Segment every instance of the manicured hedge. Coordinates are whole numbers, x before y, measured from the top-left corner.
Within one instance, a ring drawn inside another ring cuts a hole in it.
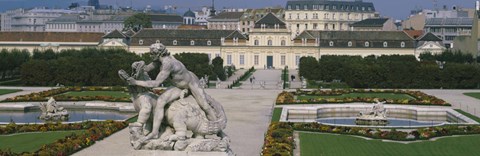
[[[419,91],[399,90],[373,90],[353,89],[337,90],[316,90],[310,91],[298,90],[294,92],[284,92],[280,93],[276,100],[276,104],[282,105],[293,104],[308,104],[331,103],[342,103],[363,102],[370,103],[375,102],[375,98],[359,98],[361,97],[353,98],[314,98],[307,100],[298,100],[293,97],[300,95],[315,95],[322,96],[335,95],[339,95],[353,93],[388,93],[403,94],[407,94],[415,98],[415,100],[409,99],[402,99],[398,100],[390,99],[377,99],[380,101],[386,101],[387,104],[396,104],[419,105],[431,105],[448,106],[452,106],[443,100],[438,98],[434,96],[429,95]]]
[[[109,136],[118,131],[125,128],[128,124],[125,122],[119,122],[109,120],[111,121],[95,122],[87,122],[71,124],[62,124],[58,123],[54,124],[34,125],[20,125],[10,124],[5,127],[0,127],[1,134],[5,134],[27,132],[33,132],[37,131],[42,132],[48,131],[65,130],[78,130],[85,129],[87,132],[80,134],[73,134],[57,141],[53,143],[45,145],[42,148],[35,152],[31,153],[26,152],[22,153],[14,153],[7,149],[5,150],[0,150],[0,155],[4,156],[15,155],[55,155],[59,156],[70,155],[80,150],[93,145],[97,141]]]
[[[310,80],[322,81],[327,82],[331,82],[335,80],[344,82],[349,86],[353,88],[374,88],[407,89],[411,88],[432,89],[446,88],[451,89],[467,89],[480,88],[480,66],[475,64],[465,63],[447,62],[442,69],[435,61],[417,61],[413,55],[404,55],[406,56],[394,55],[388,56],[370,56],[363,58],[359,56],[323,56],[318,61],[313,57],[301,57],[299,67],[299,74]]]
[[[59,88],[25,95],[20,95],[12,98],[8,98],[2,101],[3,102],[17,102],[40,101],[44,101],[48,100],[49,97],[54,97],[56,101],[94,101],[99,100],[99,101],[122,102],[129,102],[132,100],[129,98],[114,98],[110,96],[85,96],[79,97],[75,96],[61,95],[64,93],[72,91],[126,91],[124,92],[129,91],[124,87],[61,87],[63,88]]]

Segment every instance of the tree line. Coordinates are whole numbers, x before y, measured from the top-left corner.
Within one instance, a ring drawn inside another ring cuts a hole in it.
[[[425,59],[421,61],[417,61],[413,55],[393,55],[373,56],[366,57],[356,56],[323,56],[318,60],[313,57],[302,57],[300,61],[299,70],[300,75],[310,80],[331,82],[334,81],[340,81],[345,83],[354,88],[417,88],[432,89],[436,88],[465,89],[480,88],[480,67],[474,63],[468,63],[448,57],[444,60],[446,62],[442,67],[437,63],[435,59]],[[444,54],[450,56],[455,56],[448,54]],[[440,57],[440,54],[435,57]]]
[[[42,51],[40,50],[35,50],[31,53],[27,50],[2,50],[0,53],[0,73],[3,79],[9,75],[18,75],[24,85],[43,86],[53,86],[59,84],[70,86],[109,86],[126,85],[118,76],[117,71],[121,69],[129,71],[133,62],[142,60],[149,64],[152,60],[149,55],[137,55],[122,49],[108,49],[86,48],[88,49],[75,50],[73,49],[56,52],[50,49]],[[217,76],[224,81],[226,77],[223,65],[223,60],[219,57],[214,59],[211,65],[207,54],[189,53],[174,54],[174,56],[185,65],[187,69],[191,71],[200,78],[205,75],[209,75],[211,80],[215,80]],[[149,72],[151,79],[155,79],[160,69]]]

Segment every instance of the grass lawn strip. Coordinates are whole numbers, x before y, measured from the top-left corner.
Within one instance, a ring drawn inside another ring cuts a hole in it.
[[[127,94],[127,93],[119,91],[84,91],[78,92],[74,91],[70,91],[63,94],[63,95],[70,96],[79,96],[77,97],[84,96],[110,96],[114,98],[122,98],[126,97],[128,98],[131,96]]]
[[[327,99],[328,98],[335,98],[339,99],[350,98],[358,98],[356,97],[365,98],[375,98],[394,99],[394,100],[409,99],[414,100],[415,98],[407,94],[403,94],[387,93],[349,93],[347,94],[337,95],[317,96],[319,95],[311,96],[307,95],[303,96],[297,96],[297,99],[300,100],[308,100],[314,98],[314,99],[321,98]]]
[[[5,150],[8,148],[11,148],[12,152],[18,153],[27,152],[34,152],[40,149],[43,145],[52,143],[59,139],[65,138],[67,136],[73,134],[71,133],[75,133],[79,134],[84,132],[86,130],[75,130],[73,131],[56,131],[42,132],[24,133],[20,133],[8,135],[0,135],[0,149]]]
[[[469,118],[474,120],[479,123],[480,123],[480,118],[476,116],[464,111],[459,109],[456,109],[454,110],[462,114],[463,115],[467,116]]]
[[[17,89],[0,89],[0,95],[2,95],[18,92],[23,90]]]
[[[480,92],[472,92],[468,93],[464,93],[464,95],[472,97],[480,100]]]
[[[274,108],[272,115],[271,123],[272,122],[278,122],[280,119],[282,112],[283,108]]]
[[[343,135],[304,133],[300,132],[300,136],[301,156],[312,156],[323,155],[328,156],[332,155],[337,156],[348,156],[352,155],[361,156],[384,155],[394,156],[417,155],[475,155],[480,153],[480,148],[476,148],[480,145],[480,135],[469,136],[449,137],[444,138],[431,142],[430,141],[424,142],[418,142],[406,144],[391,142],[382,142],[382,140],[367,140],[353,136]]]

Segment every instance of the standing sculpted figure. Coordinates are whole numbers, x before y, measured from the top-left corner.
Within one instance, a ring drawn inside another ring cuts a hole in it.
[[[134,146],[138,147],[146,141],[151,139],[155,139],[159,137],[159,131],[164,115],[164,108],[166,104],[179,98],[180,95],[175,91],[179,89],[188,89],[191,93],[200,107],[205,113],[209,121],[216,121],[217,119],[214,110],[206,100],[206,94],[199,84],[199,80],[195,74],[187,70],[183,64],[172,56],[170,54],[163,44],[157,43],[150,46],[150,54],[154,61],[148,65],[144,69],[146,73],[156,68],[160,68],[160,71],[155,80],[148,80],[144,81],[136,80],[133,78],[129,78],[128,81],[129,85],[151,88],[158,87],[168,78],[170,78],[174,88],[167,89],[163,94],[159,96],[156,105],[153,109],[154,113],[152,131],[146,136],[138,141]],[[173,140],[184,139],[186,138],[171,138]]]

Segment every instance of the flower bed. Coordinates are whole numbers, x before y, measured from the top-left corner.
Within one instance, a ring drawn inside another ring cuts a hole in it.
[[[307,104],[330,103],[347,103],[360,102],[373,103],[377,99],[380,101],[386,101],[387,104],[396,104],[419,105],[429,105],[448,106],[452,106],[443,100],[419,91],[399,90],[373,90],[353,89],[350,90],[318,90],[310,91],[298,90],[294,92],[284,92],[280,93],[276,100],[276,104],[280,105],[297,104]],[[352,93],[382,93],[405,94],[410,96],[416,99],[395,99],[375,98],[355,97],[357,98],[311,98],[307,100],[302,100],[296,99],[293,97],[302,95],[317,96],[335,96],[345,94],[349,94]]]
[[[293,137],[293,131],[306,131],[311,132],[332,133],[339,134],[354,135],[377,139],[393,140],[398,141],[405,141],[426,140],[438,137],[456,135],[463,135],[480,134],[480,125],[468,125],[466,126],[462,125],[442,126],[436,127],[422,128],[408,132],[396,131],[394,128],[388,131],[384,131],[379,129],[365,128],[332,126],[324,125],[317,123],[294,123],[272,122],[265,138],[264,147],[262,153],[264,155],[293,155],[294,140],[289,138]]]
[[[102,95],[98,96],[76,96],[64,95],[64,93],[70,92],[93,91],[117,91],[128,92],[127,88],[123,87],[64,87],[60,88],[24,95],[20,95],[12,98],[8,98],[0,102],[30,102],[34,101],[41,102],[48,100],[49,97],[54,97],[56,101],[96,101],[123,102],[131,102],[130,98],[123,97],[121,98],[117,98],[110,96],[106,96]],[[165,91],[161,90],[154,89],[153,92],[160,95]]]
[[[38,131],[43,132],[47,131],[68,130],[78,130],[85,129],[86,133],[79,134],[72,133],[74,134],[68,136],[63,139],[60,139],[53,143],[42,146],[38,151],[31,153],[26,152],[22,153],[14,153],[9,150],[0,150],[0,155],[58,155],[56,156],[70,155],[84,148],[88,147],[92,145],[97,141],[109,136],[114,133],[124,128],[128,125],[126,122],[119,122],[109,120],[111,121],[93,122],[89,122],[69,124],[63,124],[55,123],[57,124],[31,125],[20,125],[10,124],[5,127],[1,127],[0,129],[2,133],[0,134],[7,134],[25,132],[31,132]]]

